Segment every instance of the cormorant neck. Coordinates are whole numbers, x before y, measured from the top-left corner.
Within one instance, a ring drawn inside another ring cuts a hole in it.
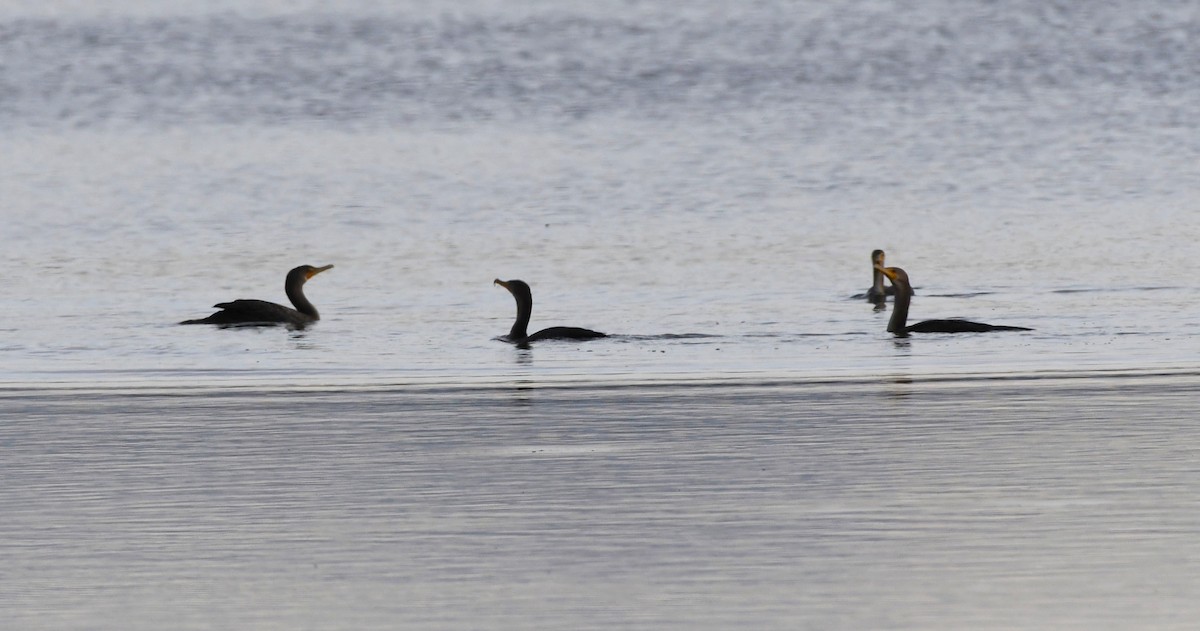
[[[319,314],[317,310],[308,300],[304,294],[303,290],[303,286],[306,279],[301,278],[295,279],[289,277],[285,286],[285,292],[297,311],[310,317],[314,320],[319,320]]]
[[[517,305],[517,316],[508,336],[512,340],[522,340],[528,337],[527,330],[528,324],[531,316],[532,306],[532,301],[531,297],[525,298],[514,295]]]
[[[877,269],[873,269],[873,294],[881,298],[885,295],[884,274]]]
[[[912,292],[911,288],[905,283],[896,283],[892,281],[895,288],[892,312],[888,326],[887,331],[899,336],[903,336],[907,334],[906,327],[907,316],[909,308]]]

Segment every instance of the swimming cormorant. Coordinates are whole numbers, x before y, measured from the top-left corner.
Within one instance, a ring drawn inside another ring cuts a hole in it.
[[[907,273],[902,268],[877,266],[876,268],[889,278],[896,290],[892,314],[890,318],[887,330],[898,337],[906,337],[911,333],[954,333],[1023,330],[1033,330],[1023,327],[987,324],[958,319],[926,320],[910,326],[907,325],[907,317],[912,295],[912,290]]]
[[[507,289],[513,296],[517,304],[517,317],[508,335],[504,336],[505,340],[519,344],[543,340],[583,340],[606,337],[604,333],[577,327],[550,327],[529,335],[527,329],[532,309],[532,297],[529,285],[522,280],[513,280],[503,281],[497,278],[493,283]]]
[[[281,324],[296,328],[302,328],[320,319],[318,311],[304,295],[303,286],[309,278],[334,267],[331,265],[319,267],[303,265],[290,270],[285,281],[285,292],[296,309],[265,301],[250,299],[241,299],[214,305],[219,311],[205,318],[184,321],[179,324],[254,325],[263,326]]]

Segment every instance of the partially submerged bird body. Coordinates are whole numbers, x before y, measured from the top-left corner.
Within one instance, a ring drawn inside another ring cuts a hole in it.
[[[219,311],[205,318],[182,321],[180,324],[210,324],[222,326],[272,326],[281,324],[296,328],[302,328],[320,319],[319,312],[305,296],[303,290],[304,283],[313,276],[332,268],[333,264],[319,267],[304,265],[291,269],[285,281],[285,291],[295,309],[267,301],[252,299],[241,299],[214,305]]]
[[[905,333],[949,333],[972,332],[981,332],[1011,330],[1033,330],[1023,327],[1000,325],[994,325],[959,319],[935,319],[933,320],[926,320],[904,328]]]
[[[557,326],[540,330],[530,335],[527,331],[532,309],[532,301],[531,290],[526,282],[519,280],[504,281],[497,278],[493,283],[507,289],[513,296],[517,304],[517,317],[508,335],[502,337],[507,341],[519,344],[545,340],[583,340],[606,337],[604,333],[583,328]]]
[[[540,330],[522,339],[518,336],[514,336],[511,331],[508,337],[511,341],[517,341],[530,342],[544,340],[582,340],[608,337],[605,333],[600,332],[578,327],[570,327],[558,326]]]
[[[958,319],[942,319],[922,321],[912,325],[907,325],[907,318],[913,292],[906,272],[900,268],[877,265],[876,269],[889,278],[895,290],[895,296],[892,314],[890,318],[887,330],[898,337],[905,337],[912,333],[953,333],[1003,331],[1027,331],[1032,329],[1014,326],[994,325]]]

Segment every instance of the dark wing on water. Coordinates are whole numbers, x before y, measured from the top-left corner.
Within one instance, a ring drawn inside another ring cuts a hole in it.
[[[552,327],[541,330],[529,336],[525,341],[551,340],[554,339],[577,340],[590,339],[606,337],[606,334],[599,332],[577,327],[563,327]]]
[[[950,333],[973,332],[982,332],[1008,330],[1032,330],[1024,327],[989,324],[956,319],[925,320],[906,328],[907,332],[925,333]]]
[[[214,305],[214,307],[223,310],[210,316],[209,320],[214,323],[301,323],[307,320],[304,316],[294,309],[266,301],[253,299],[240,299],[233,301]]]

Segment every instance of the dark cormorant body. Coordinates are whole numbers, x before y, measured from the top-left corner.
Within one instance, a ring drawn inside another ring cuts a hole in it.
[[[219,311],[205,318],[184,321],[179,324],[210,324],[226,326],[268,326],[282,324],[297,328],[302,328],[320,319],[318,311],[304,295],[303,287],[307,280],[316,275],[333,267],[333,265],[318,267],[303,265],[290,270],[285,281],[285,291],[294,308],[256,299],[241,299],[214,305]]]
[[[912,333],[955,333],[1023,330],[1027,331],[1032,329],[1021,327],[989,324],[957,319],[943,319],[923,321],[910,326],[906,324],[911,298],[913,294],[907,273],[902,268],[877,266],[878,270],[888,277],[895,289],[895,296],[892,314],[890,318],[887,330],[899,337],[905,337]]]
[[[524,281],[518,280],[503,281],[497,278],[494,283],[507,289],[513,296],[517,304],[517,317],[508,335],[503,337],[508,341],[519,344],[544,340],[583,340],[606,337],[604,333],[577,327],[552,327],[540,330],[531,335],[526,333],[532,310],[532,297],[530,287]]]

